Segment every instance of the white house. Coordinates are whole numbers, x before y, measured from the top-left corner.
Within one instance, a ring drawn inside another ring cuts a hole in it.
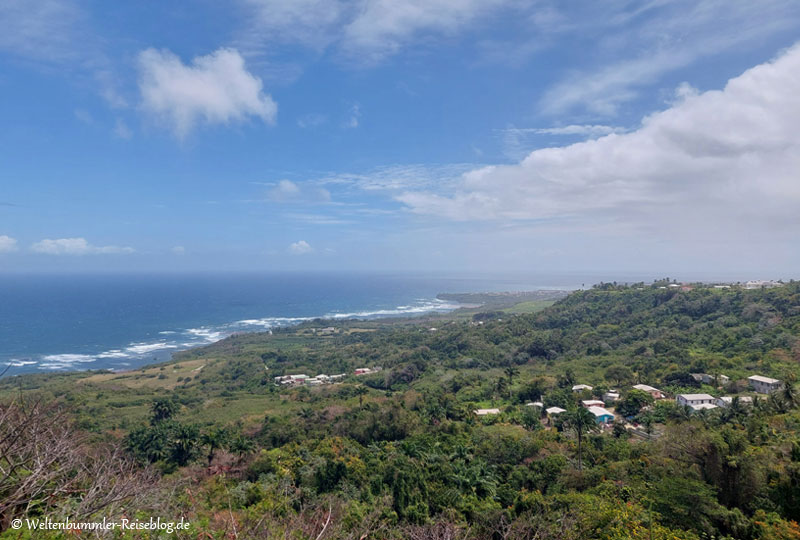
[[[597,407],[601,407],[601,408],[605,406],[605,402],[598,400],[582,400],[581,402],[583,407],[586,408]]]
[[[781,389],[782,385],[780,380],[758,375],[753,376],[747,377],[751,387],[755,392],[763,394],[769,394]]]
[[[648,393],[655,399],[663,399],[665,396],[663,392],[658,389],[646,384],[637,384],[632,386],[632,388],[643,391]]]
[[[603,396],[604,403],[605,402],[611,402],[618,401],[621,395],[617,392],[606,392]]]
[[[534,407],[543,408],[543,403],[538,401],[536,402],[532,402],[526,403],[526,406],[530,407]]]
[[[577,392],[584,391],[582,390],[587,390],[592,391],[593,387],[588,385],[582,384],[577,384],[572,387],[572,391]]]
[[[493,415],[501,413],[499,408],[491,408],[489,409],[477,409],[473,412],[479,416]]]
[[[717,407],[718,406],[712,403],[703,403],[701,404],[693,405],[689,405],[693,412],[697,412],[703,410],[707,410],[716,409]]]
[[[720,407],[728,407],[732,404],[734,397],[732,396],[724,396],[716,399],[716,405]],[[739,396],[738,398],[740,405],[752,405],[752,397],[748,396]]]
[[[679,394],[676,398],[677,403],[680,405],[689,406],[693,407],[699,405],[714,405],[715,401],[714,397],[708,394]]]
[[[723,385],[728,383],[730,379],[726,375],[720,374],[715,376],[710,374],[704,373],[694,373],[690,374],[695,381],[704,383],[705,384],[713,384],[717,383]]]
[[[553,416],[561,414],[565,412],[566,412],[566,410],[562,408],[555,406],[554,407],[550,407],[545,410],[548,416]]]

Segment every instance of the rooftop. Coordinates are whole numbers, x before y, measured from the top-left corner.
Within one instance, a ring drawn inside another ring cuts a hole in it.
[[[762,382],[762,383],[771,384],[779,383],[781,381],[780,380],[763,376],[758,375],[754,375],[749,377],[748,376],[748,380]]]

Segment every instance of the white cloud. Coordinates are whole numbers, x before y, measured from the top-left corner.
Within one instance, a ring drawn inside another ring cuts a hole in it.
[[[589,8],[577,21],[571,21],[563,26],[563,33],[574,35],[582,33],[597,34],[594,48],[586,56],[592,60],[591,65],[598,67],[572,73],[545,93],[540,102],[540,108],[544,114],[561,114],[575,110],[584,110],[595,115],[614,116],[621,105],[638,97],[641,88],[656,82],[665,74],[693,64],[700,59],[739,49],[773,36],[782,31],[790,31],[800,23],[800,5],[792,0],[763,0],[757,3],[720,0],[678,0],[671,2],[649,2],[632,11],[626,3],[620,3],[621,8],[608,10],[606,4],[598,4],[601,14]]]
[[[17,240],[13,238],[6,235],[0,235],[0,253],[5,253],[15,251],[17,250]]]
[[[517,165],[486,167],[469,171],[446,193],[429,190],[409,190],[397,196],[413,213],[460,221],[480,221],[555,220],[563,225],[592,227],[598,224],[627,227],[660,235],[685,233],[735,235],[743,231],[769,235],[797,234],[800,227],[800,130],[800,43],[773,61],[755,67],[728,82],[724,90],[697,93],[681,91],[683,98],[668,109],[645,118],[637,130],[565,146],[535,150]]]
[[[545,128],[538,128],[531,130],[538,134],[561,135],[569,136],[572,135],[592,137],[597,137],[614,133],[620,133],[625,131],[624,128],[602,125],[579,125],[573,124],[568,126]]]
[[[210,55],[195,57],[189,66],[170,51],[151,49],[139,53],[139,85],[143,109],[159,118],[169,126],[179,138],[183,138],[199,124],[226,124],[243,121],[249,117],[256,117],[269,124],[274,123],[277,111],[277,105],[268,94],[264,94],[262,80],[247,71],[244,60],[237,50],[221,48]]]
[[[422,36],[454,35],[501,8],[520,4],[515,0],[405,0],[401,2],[393,0],[295,0],[288,2],[281,0],[241,0],[251,14],[250,25],[240,38],[239,45],[250,54],[263,53],[269,43],[298,43],[316,50],[335,47],[353,61],[364,64],[372,64],[396,52],[405,45],[423,42]]]
[[[79,55],[74,45],[80,37],[78,29],[83,18],[81,11],[72,0],[44,0],[33,2],[25,0],[4,0],[0,5],[0,49],[28,59],[47,62],[59,62],[76,59]]]
[[[453,34],[472,24],[478,19],[502,7],[513,3],[507,0],[407,0],[400,2],[393,0],[371,0],[363,3],[361,9],[345,28],[342,45],[345,51],[356,54],[369,61],[377,61],[388,55],[396,53],[400,48],[415,39],[420,33],[427,32]]]
[[[178,255],[183,255],[187,252],[184,246],[175,246],[170,250],[173,254]]]
[[[121,139],[127,140],[131,138],[133,134],[131,130],[123,120],[117,118],[113,131],[114,135]]]
[[[303,240],[299,240],[299,241],[292,243],[288,248],[289,253],[293,255],[302,255],[312,253],[313,249],[310,244]]]
[[[454,186],[462,174],[475,168],[476,164],[453,164],[436,166],[414,164],[410,165],[396,165],[380,167],[363,173],[342,173],[326,176],[317,181],[324,185],[350,186],[359,190],[372,191],[395,191],[413,189],[447,189]]]
[[[343,126],[346,128],[356,128],[359,126],[361,115],[360,104],[354,104],[350,109],[350,115],[348,119]]]
[[[305,186],[285,179],[279,181],[276,185],[267,192],[267,199],[274,202],[313,203],[325,203],[331,201],[331,194],[327,189],[314,186]]]
[[[525,128],[509,127],[498,131],[502,138],[504,154],[511,159],[516,160],[522,159],[533,149],[542,145],[541,135],[568,136],[577,136],[587,138],[595,138],[613,133],[622,133],[626,131],[624,128],[604,125],[586,124],[573,124],[565,126],[546,128]]]
[[[31,250],[38,253],[54,255],[77,255],[100,254],[129,254],[136,251],[130,247],[106,246],[97,246],[91,245],[85,238],[63,238],[61,239],[45,239],[33,244]]]
[[[297,124],[299,128],[305,129],[309,129],[319,127],[327,122],[327,116],[320,114],[306,114],[297,119]]]

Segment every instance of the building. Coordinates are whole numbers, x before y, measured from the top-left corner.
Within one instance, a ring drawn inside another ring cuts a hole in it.
[[[565,412],[566,412],[566,410],[562,408],[555,406],[554,407],[550,407],[545,410],[546,414],[549,416],[553,416],[561,414]]]
[[[753,289],[770,288],[779,287],[783,285],[782,283],[776,281],[768,280],[753,280],[747,281],[744,285],[744,289]]]
[[[713,385],[716,384],[724,385],[728,383],[730,379],[725,375],[721,374],[715,375],[704,373],[694,373],[690,374],[695,381],[705,384]]]
[[[703,404],[691,405],[690,404],[690,409],[691,407],[693,413],[698,412],[702,410],[709,410],[718,408],[716,404],[710,403],[701,403]]]
[[[526,403],[526,406],[530,407],[534,407],[543,408],[543,403],[538,401],[536,402],[532,402]]]
[[[725,408],[730,406],[734,400],[734,396],[725,396],[717,398],[716,402],[715,402],[717,406]],[[738,400],[741,405],[752,405],[753,399],[749,396],[738,396]]]
[[[643,384],[632,385],[632,388],[638,390],[643,391],[648,393],[655,399],[661,399],[665,398],[664,393],[658,389],[649,385]]]
[[[298,374],[296,375],[292,375],[278,376],[274,378],[276,385],[289,385],[304,384],[309,377],[304,374]]]
[[[359,368],[355,369],[354,374],[357,375],[362,375],[371,373],[373,371],[369,368],[364,367],[366,368]]]
[[[780,380],[758,375],[753,376],[747,377],[751,387],[755,392],[763,394],[769,394],[782,388],[782,384]]]
[[[620,396],[621,395],[617,392],[606,392],[603,396],[603,397],[604,402],[614,402],[619,400]]]
[[[605,402],[598,400],[582,400],[581,402],[583,407],[586,408],[597,407],[601,407],[601,408],[605,406]]]
[[[489,409],[478,409],[474,410],[474,413],[478,416],[483,416],[500,414],[500,409],[498,408],[491,408]]]
[[[604,424],[608,424],[613,423],[615,419],[614,414],[603,407],[591,407],[589,410],[595,417],[598,423]]]
[[[587,409],[595,416],[597,423],[604,424],[610,423],[614,421],[614,414],[602,407],[598,406],[592,406]]]
[[[592,391],[593,387],[588,385],[582,384],[577,384],[572,387],[572,391],[577,392],[579,392],[585,390]]]
[[[677,403],[680,405],[693,407],[699,405],[714,405],[715,401],[714,397],[708,394],[679,394],[676,398]]]

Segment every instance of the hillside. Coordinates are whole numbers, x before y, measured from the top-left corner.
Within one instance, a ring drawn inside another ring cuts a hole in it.
[[[141,491],[150,495],[135,503],[144,516],[185,516],[193,523],[190,538],[206,532],[218,538],[234,530],[248,538],[282,538],[290,529],[300,538],[649,538],[800,538],[800,432],[799,400],[794,381],[800,373],[800,283],[762,290],[675,287],[659,282],[628,286],[605,284],[573,293],[550,306],[478,310],[422,319],[336,322],[316,321],[270,333],[236,335],[207,347],[178,353],[171,362],[125,373],[78,373],[13,377],[0,381],[2,401],[36,399],[65,406],[75,432],[84,434],[88,445],[120,445],[135,466],[158,474]],[[755,396],[754,403],[696,413],[631,389],[633,383],[647,383],[669,394],[700,393],[738,398],[754,397],[745,379],[755,373],[788,382],[775,396]],[[601,398],[612,387],[622,393],[619,403],[608,403],[617,426],[602,428],[587,420],[579,399]],[[331,383],[276,385],[276,377],[345,374]],[[563,416],[548,418],[526,403],[538,400],[568,410]],[[191,497],[166,500],[163,494],[178,489],[191,491]],[[473,410],[499,408],[499,413],[478,417]],[[577,383],[592,385],[591,391],[573,392]],[[695,380],[696,373],[710,374],[710,383]],[[371,373],[355,375],[356,368],[370,368]]]

